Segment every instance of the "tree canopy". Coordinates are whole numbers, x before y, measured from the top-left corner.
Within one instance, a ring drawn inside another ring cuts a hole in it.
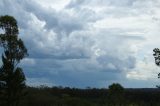
[[[25,57],[28,56],[27,50],[23,42],[18,36],[19,33],[16,19],[14,19],[14,17],[6,15],[0,17],[0,28],[5,32],[1,34],[0,35],[0,45],[3,49],[2,56],[2,65],[0,69],[0,89],[1,97],[4,102],[3,103],[4,106],[18,106],[18,105],[20,98],[23,94],[22,93],[24,87],[25,89],[25,76],[23,72],[22,68],[21,68],[17,66],[20,61],[21,60]]]

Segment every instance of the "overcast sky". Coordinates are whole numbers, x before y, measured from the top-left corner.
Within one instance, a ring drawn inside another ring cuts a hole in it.
[[[25,58],[21,63],[22,66],[26,75],[26,83],[33,86],[41,85],[56,86],[64,86],[84,88],[89,86],[92,87],[106,87],[112,83],[119,83],[125,87],[137,87],[135,88],[154,87],[160,83],[160,80],[158,80],[157,75],[160,71],[160,67],[158,67],[154,64],[153,51],[154,48],[160,47],[160,0],[0,0],[0,15],[10,15],[15,17],[18,22],[20,32],[19,36],[24,41],[29,53],[29,57]]]

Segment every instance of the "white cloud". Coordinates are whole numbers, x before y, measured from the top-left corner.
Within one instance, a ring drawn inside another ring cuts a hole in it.
[[[143,61],[139,61],[136,63],[136,67],[133,69],[127,72],[126,76],[128,79],[143,80],[149,80],[147,81],[151,80],[149,81],[157,79],[159,71],[160,71],[159,67],[158,67],[155,65],[153,59],[152,61],[148,59],[150,57],[145,57]]]
[[[42,0],[40,0],[37,2],[45,8],[51,9],[55,9],[55,10],[59,11],[63,9],[64,9],[64,7],[71,1],[69,0],[44,0],[46,1]]]

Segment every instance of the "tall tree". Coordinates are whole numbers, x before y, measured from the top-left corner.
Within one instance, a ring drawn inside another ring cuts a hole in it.
[[[2,65],[0,69],[0,96],[2,101],[3,99],[3,105],[10,106],[18,106],[19,101],[21,96],[22,96],[23,88],[25,88],[25,76],[23,72],[22,68],[18,67],[18,65],[23,58],[27,56],[28,56],[27,50],[23,42],[20,38],[18,38],[19,31],[18,30],[17,22],[14,18],[14,17],[6,15],[7,16],[0,16],[0,28],[5,32],[1,34],[0,35],[0,45],[3,49],[2,50]]]
[[[160,66],[160,50],[157,48],[156,48],[153,50],[154,54],[153,55],[155,59],[155,64],[158,66]],[[160,78],[160,72],[158,75],[158,78]]]

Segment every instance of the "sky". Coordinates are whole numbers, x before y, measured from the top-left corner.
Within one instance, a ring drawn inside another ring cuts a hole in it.
[[[28,50],[29,56],[21,61],[20,66],[23,67],[26,78],[26,83],[31,86],[47,85],[48,86],[65,86],[80,88],[93,87],[100,88],[104,88],[113,83],[118,83],[127,88],[150,88],[154,87],[160,83],[160,81],[157,77],[157,75],[160,71],[160,67],[156,66],[154,62],[153,49],[160,47],[160,0],[84,0],[0,0],[0,15],[11,15],[17,20],[19,28],[19,36],[24,42]]]

